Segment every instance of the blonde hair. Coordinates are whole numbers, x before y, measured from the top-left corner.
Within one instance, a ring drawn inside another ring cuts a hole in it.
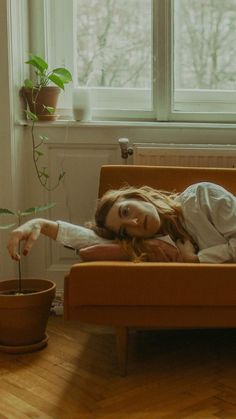
[[[157,210],[161,219],[162,231],[163,234],[167,234],[175,241],[178,239],[185,240],[187,239],[193,242],[192,237],[187,232],[184,227],[184,219],[181,207],[177,200],[178,193],[165,191],[161,190],[157,190],[147,186],[143,186],[139,188],[127,186],[117,190],[108,190],[98,201],[95,216],[95,223],[89,226],[99,235],[105,238],[116,240],[121,243],[122,246],[131,260],[140,259],[145,260],[146,256],[145,239],[127,237],[124,239],[120,237],[115,233],[107,228],[105,224],[108,212],[117,200],[134,199],[145,201],[153,204]]]

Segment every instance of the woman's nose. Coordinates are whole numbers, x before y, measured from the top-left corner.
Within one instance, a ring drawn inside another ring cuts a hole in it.
[[[139,223],[139,222],[138,218],[133,218],[131,219],[132,225],[138,225]]]
[[[137,218],[130,217],[129,219],[125,220],[124,224],[128,226],[138,226],[139,224],[139,219]]]

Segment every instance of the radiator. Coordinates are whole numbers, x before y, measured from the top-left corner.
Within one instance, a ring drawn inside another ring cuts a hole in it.
[[[214,167],[232,168],[236,166],[236,146],[228,145],[217,146],[207,145],[180,145],[172,144],[168,145],[160,144],[156,144],[148,143],[150,144],[137,143],[133,145],[133,163],[139,165],[164,166]]]

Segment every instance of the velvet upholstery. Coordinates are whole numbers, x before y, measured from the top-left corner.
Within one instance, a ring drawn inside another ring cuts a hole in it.
[[[128,342],[123,328],[134,327],[181,328],[236,327],[236,264],[205,264],[148,262],[144,263],[122,262],[103,262],[99,261],[73,265],[65,280],[65,318],[78,320],[84,322],[97,324],[112,325],[117,328],[119,358],[121,370],[125,372],[126,360],[126,349],[120,342]],[[206,168],[157,167],[139,166],[103,166],[101,169],[99,193],[100,197],[107,189],[117,188],[126,183],[137,186],[148,185],[161,189],[182,191],[190,184],[201,181],[210,181],[220,184],[236,195],[236,169]]]

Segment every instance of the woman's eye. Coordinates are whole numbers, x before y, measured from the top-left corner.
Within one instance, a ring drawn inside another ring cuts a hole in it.
[[[126,207],[122,207],[121,213],[123,217],[125,217],[129,215],[129,207],[125,206]]]
[[[121,228],[120,233],[120,237],[122,238],[126,238],[127,237],[127,233],[125,228],[123,228],[125,227]]]

